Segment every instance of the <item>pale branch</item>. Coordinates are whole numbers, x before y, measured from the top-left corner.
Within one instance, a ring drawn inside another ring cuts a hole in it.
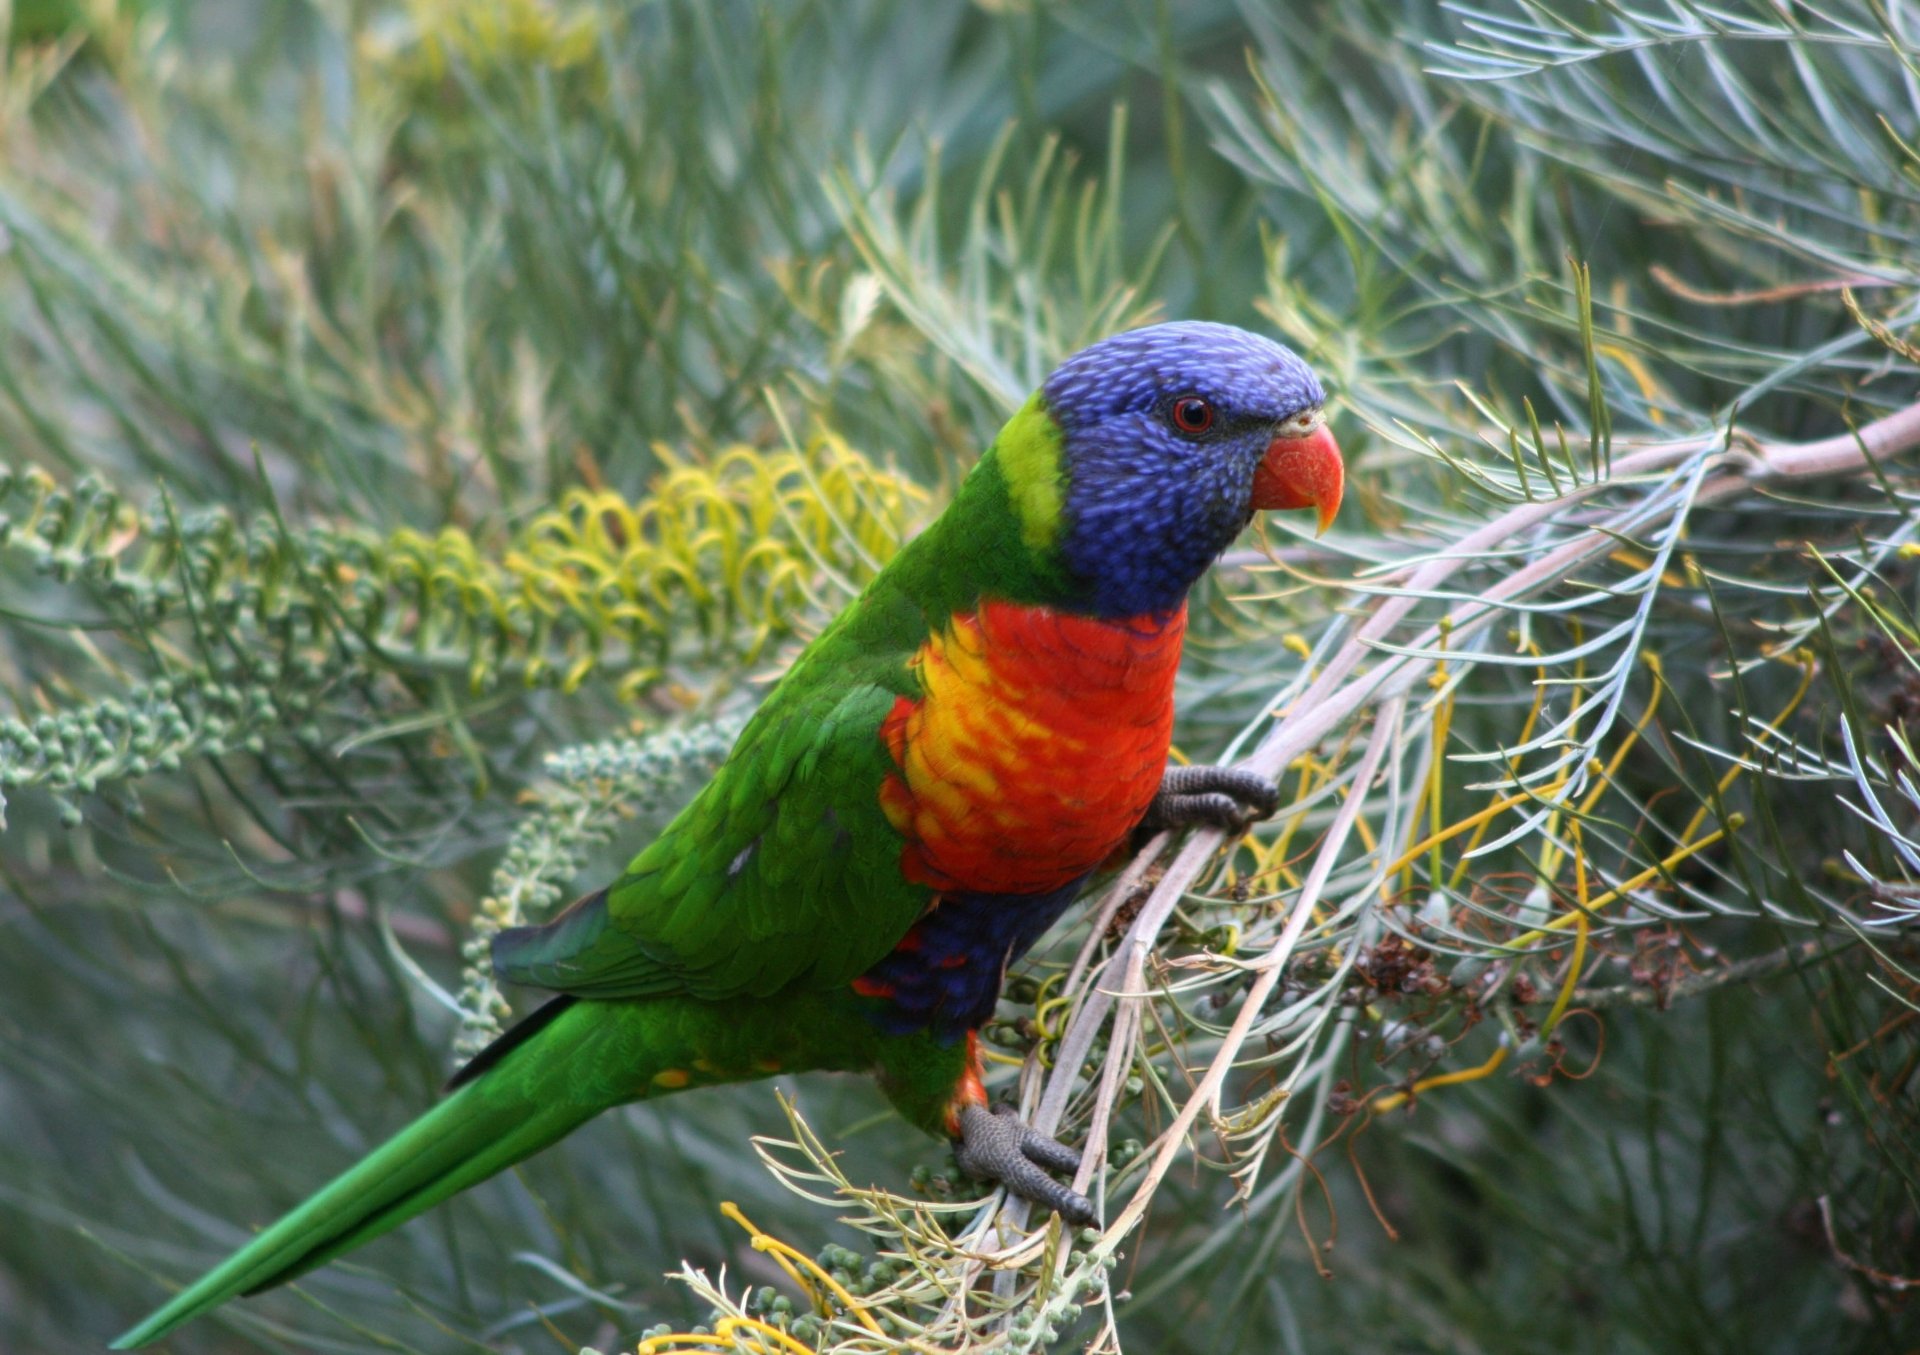
[[[1740,436],[1699,437],[1645,447],[1616,457],[1610,478],[1578,486],[1558,499],[1520,504],[1469,533],[1442,552],[1408,564],[1393,590],[1375,597],[1361,622],[1242,765],[1275,777],[1344,722],[1375,706],[1382,712],[1279,938],[1250,968],[1254,978],[1203,1077],[1171,1125],[1156,1139],[1151,1163],[1125,1208],[1106,1228],[1101,1247],[1110,1250],[1143,1218],[1158,1185],[1203,1109],[1219,1115],[1218,1092],[1302,935],[1399,721],[1391,717],[1437,660],[1430,652],[1444,638],[1454,643],[1488,624],[1504,607],[1565,578],[1619,544],[1618,527],[1650,504],[1645,497],[1597,522],[1577,523],[1578,533],[1457,608],[1445,631],[1430,625],[1411,644],[1383,648],[1393,629],[1452,575],[1523,533],[1548,524],[1597,492],[1648,476],[1671,476],[1697,457],[1709,458],[1690,472],[1691,487],[1673,509],[1679,514],[1756,488],[1854,473],[1920,449],[1920,403],[1847,434],[1799,444],[1762,443]],[[1046,1076],[1031,1055],[1024,1071],[1025,1109],[1041,1132],[1057,1132],[1084,1063],[1109,1012],[1114,1014],[1077,1188],[1087,1192],[1104,1161],[1105,1132],[1136,1053],[1143,1004],[1152,998],[1145,981],[1147,959],[1174,910],[1213,862],[1227,835],[1207,828],[1191,833],[1162,874],[1094,984],[1080,986],[1112,918],[1139,889],[1148,865],[1164,850],[1157,838],[1104,898],[1096,927],[1076,960],[1068,985],[1075,1004]],[[1448,657],[1456,669],[1475,663],[1472,653],[1455,650]],[[996,1255],[995,1264],[1007,1264],[1032,1246]],[[1370,655],[1380,660],[1370,672],[1356,672]]]
[[[1871,1284],[1899,1294],[1911,1289],[1920,1288],[1920,1277],[1907,1276],[1874,1268],[1859,1260],[1841,1246],[1836,1234],[1830,1197],[1822,1194],[1818,1201],[1824,1232],[1832,1254],[1839,1263]]]
[[[1616,458],[1611,478],[1579,486],[1559,499],[1519,505],[1414,567],[1399,590],[1380,598],[1359,630],[1334,654],[1290,712],[1243,765],[1270,775],[1276,774],[1363,706],[1392,670],[1408,666],[1389,660],[1377,672],[1349,682],[1348,676],[1422,600],[1421,594],[1524,531],[1542,525],[1569,505],[1633,477],[1668,471],[1725,441],[1719,437],[1689,439],[1653,446]],[[1725,451],[1727,472],[1704,481],[1692,498],[1695,506],[1775,483],[1860,473],[1873,461],[1898,457],[1920,448],[1920,406],[1918,402],[1852,433],[1801,444],[1750,444],[1750,450]],[[1590,527],[1585,534],[1516,572],[1483,594],[1479,605],[1451,626],[1454,637],[1491,619],[1500,603],[1516,600],[1539,587],[1565,579],[1578,565],[1618,544],[1615,535]],[[1441,636],[1433,626],[1407,647],[1430,648]],[[1221,835],[1211,830],[1197,835],[1217,847]]]
[[[1241,1004],[1233,1024],[1199,1084],[1171,1126],[1159,1138],[1159,1148],[1146,1175],[1121,1214],[1109,1224],[1102,1245],[1114,1246],[1143,1218],[1159,1181],[1163,1178],[1203,1108],[1218,1113],[1218,1093],[1256,1018],[1284,974],[1286,965],[1314,912],[1339,854],[1365,800],[1357,791],[1344,799],[1316,854],[1279,939],[1253,968],[1256,976]],[[1398,721],[1391,718],[1397,698],[1388,702],[1361,757],[1353,784],[1358,787],[1368,784],[1398,732]],[[1138,982],[1144,978],[1144,948],[1127,951],[1129,984],[1121,996],[1128,1009],[1141,1005]],[[1117,1037],[1110,1042],[1108,1066],[1130,1064],[1134,1052]],[[1093,1155],[1087,1155],[1075,1184],[1091,1174]],[[1165,886],[1164,882],[1139,919],[1147,921]],[[1179,894],[1168,893],[1168,910]]]

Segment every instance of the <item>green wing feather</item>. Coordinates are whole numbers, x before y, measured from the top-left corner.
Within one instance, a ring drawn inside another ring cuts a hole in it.
[[[1056,433],[1040,404],[1032,402],[1001,436],[1015,435],[1020,485],[1010,490],[997,441],[936,522],[906,546],[795,663],[750,722],[714,779],[608,889],[589,896],[545,926],[504,931],[493,943],[494,966],[503,978],[583,997],[611,999],[680,994],[711,1000],[847,984],[889,952],[925,910],[932,892],[900,876],[901,838],[880,809],[879,791],[893,764],[879,729],[899,696],[921,694],[909,662],[934,627],[990,596],[1022,604],[1057,604],[1073,587],[1039,547],[1044,523],[1021,520],[1015,497],[1039,512],[1052,500],[1034,477],[1058,476],[1057,456],[1041,454]]]
[[[925,909],[931,893],[899,875],[901,839],[880,810],[879,789],[893,765],[879,729],[900,695],[918,691],[907,660],[927,631],[923,612],[885,616],[888,592],[870,593],[806,651],[751,720],[715,777],[607,889],[588,896],[546,925],[503,932],[493,943],[494,968],[504,978],[582,997],[606,999],[685,994],[705,999],[767,995],[798,984],[813,988],[845,985],[887,953]]]

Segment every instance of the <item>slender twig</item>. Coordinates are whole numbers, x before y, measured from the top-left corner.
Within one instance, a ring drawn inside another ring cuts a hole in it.
[[[1597,988],[1576,988],[1571,995],[1570,1006],[1597,1009],[1621,1006],[1650,1006],[1664,1009],[1674,1002],[1695,998],[1729,985],[1769,976],[1818,958],[1826,958],[1849,945],[1822,937],[1708,970],[1668,984],[1633,983]]]
[[[1275,777],[1344,722],[1371,706],[1382,708],[1381,717],[1280,935],[1252,968],[1254,979],[1199,1085],[1161,1136],[1147,1172],[1105,1234],[1102,1246],[1111,1247],[1141,1219],[1188,1131],[1204,1108],[1219,1114],[1219,1089],[1301,936],[1382,756],[1393,720],[1387,718],[1436,662],[1419,654],[1439,644],[1441,626],[1428,626],[1409,644],[1384,652],[1380,645],[1425,597],[1463,567],[1563,516],[1566,509],[1601,492],[1651,481],[1657,494],[1676,472],[1705,456],[1675,512],[1684,512],[1760,487],[1861,472],[1874,463],[1920,450],[1920,404],[1912,405],[1852,433],[1806,443],[1728,445],[1728,439],[1696,437],[1617,454],[1610,479],[1577,487],[1560,499],[1516,506],[1410,568],[1402,585],[1375,598],[1357,626],[1242,765]],[[1175,908],[1212,864],[1225,836],[1215,829],[1192,833],[1164,872],[1093,987],[1081,994],[1051,1070],[1040,1084],[1035,1122],[1045,1132],[1055,1132],[1096,1033],[1110,1012],[1115,1016],[1093,1106],[1088,1145],[1075,1187],[1086,1191],[1104,1158],[1105,1132],[1136,1051],[1141,1025],[1139,1005],[1152,997],[1145,980],[1148,957]],[[1476,662],[1459,643],[1499,615],[1502,607],[1556,583],[1620,543],[1617,523],[1640,515],[1644,497],[1588,525],[1455,610],[1446,629],[1455,666]],[[1138,862],[1101,910],[1107,918],[1138,886]],[[1098,939],[1089,939],[1074,970],[1077,979]],[[1369,655],[1380,659],[1370,671],[1359,671]]]
[[[1822,1194],[1818,1201],[1824,1230],[1831,1252],[1841,1265],[1875,1284],[1899,1294],[1909,1289],[1920,1288],[1920,1278],[1896,1274],[1871,1267],[1855,1258],[1840,1246],[1835,1232],[1830,1197]]]

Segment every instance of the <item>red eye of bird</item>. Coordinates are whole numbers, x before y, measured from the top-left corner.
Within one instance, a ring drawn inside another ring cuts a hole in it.
[[[1178,399],[1172,406],[1172,418],[1175,425],[1180,431],[1189,434],[1202,434],[1212,425],[1215,415],[1214,409],[1210,402],[1198,396],[1189,396]]]

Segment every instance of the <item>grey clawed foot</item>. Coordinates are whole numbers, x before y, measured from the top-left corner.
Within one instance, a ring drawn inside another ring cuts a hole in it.
[[[1081,1156],[1076,1150],[1040,1133],[1020,1119],[1013,1106],[1001,1105],[990,1112],[985,1106],[969,1105],[959,1113],[960,1137],[954,1141],[955,1158],[962,1171],[973,1178],[997,1182],[1012,1194],[1059,1213],[1070,1225],[1099,1228],[1099,1218],[1090,1200],[1051,1177],[1042,1168],[1065,1173],[1078,1171]]]
[[[1152,831],[1200,826],[1217,828],[1232,833],[1244,831],[1252,822],[1270,815],[1280,804],[1280,791],[1273,779],[1241,767],[1205,766],[1169,767],[1140,827]]]

